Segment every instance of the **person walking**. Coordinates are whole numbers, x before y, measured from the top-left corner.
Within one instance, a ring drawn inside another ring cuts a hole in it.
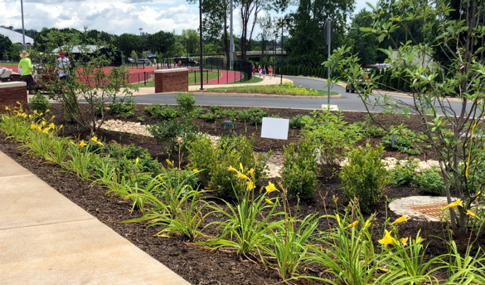
[[[266,73],[266,67],[263,67],[262,70],[262,75],[263,79],[265,79]]]
[[[29,93],[33,92],[34,82],[34,80],[32,76],[33,69],[32,65],[31,60],[29,57],[29,53],[28,52],[24,50],[20,55],[21,59],[18,66],[21,71],[22,78],[27,84],[27,89]]]
[[[262,75],[262,68],[260,64],[258,67],[259,78],[260,77],[261,79]]]
[[[69,75],[70,66],[70,62],[68,58],[66,57],[65,56],[64,52],[60,52],[59,54],[58,63],[54,72],[58,72],[59,76],[61,80],[67,80]]]
[[[273,69],[274,68],[270,65],[268,70],[270,78],[271,79],[272,79]]]

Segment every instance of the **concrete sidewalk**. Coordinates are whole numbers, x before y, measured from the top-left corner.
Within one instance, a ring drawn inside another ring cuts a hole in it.
[[[118,234],[62,195],[0,151],[0,284],[71,284],[151,284],[188,285],[189,283]]]

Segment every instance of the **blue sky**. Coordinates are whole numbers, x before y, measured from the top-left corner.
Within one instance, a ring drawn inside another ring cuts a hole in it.
[[[184,0],[52,0],[23,0],[25,28],[39,30],[43,27],[72,28],[81,30],[85,27],[104,31],[114,34],[130,33],[139,34],[141,28],[143,32],[152,33],[162,30],[179,34],[184,29],[197,29],[199,21],[198,16],[198,4],[189,4]],[[21,15],[20,0],[0,0],[0,25],[21,28]],[[364,1],[356,0],[356,12],[366,7],[365,1],[375,4],[378,0],[370,0]],[[240,22],[237,13],[234,15],[234,34],[240,34]]]

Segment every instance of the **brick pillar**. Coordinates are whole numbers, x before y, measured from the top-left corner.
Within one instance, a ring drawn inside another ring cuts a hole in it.
[[[17,102],[20,102],[25,109],[29,108],[28,107],[28,99],[26,86],[26,82],[5,82],[0,84],[0,110],[3,110],[5,106],[13,107],[17,106]]]
[[[155,75],[155,93],[168,92],[180,91],[181,92],[188,92],[188,68],[176,68],[172,69],[158,70],[154,71]]]

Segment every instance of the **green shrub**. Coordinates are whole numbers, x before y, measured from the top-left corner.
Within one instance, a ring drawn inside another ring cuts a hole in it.
[[[416,155],[421,154],[419,150],[415,148],[415,145],[420,139],[418,135],[403,125],[401,125],[396,127],[395,126],[391,126],[388,134],[384,136],[382,140],[385,147],[389,148],[387,149],[398,150],[399,152],[406,153],[412,155]]]
[[[413,184],[418,187],[426,190],[433,194],[437,195],[441,195],[445,192],[445,187],[444,182],[439,169],[435,168],[429,169],[424,169],[417,175]]]
[[[366,148],[358,147],[350,152],[348,164],[343,166],[340,176],[343,186],[345,196],[352,199],[356,196],[359,200],[360,206],[363,212],[369,213],[377,204],[383,195],[387,176],[387,171],[384,164],[381,159],[384,147],[380,146],[375,149],[367,144]]]
[[[187,144],[195,139],[196,135],[194,130],[195,126],[191,120],[186,121],[175,118],[174,119],[166,120],[160,123],[152,125],[148,127],[148,131],[152,134],[155,140],[160,144],[165,144],[165,147],[168,153],[178,150],[179,144],[179,139],[181,139],[181,151],[185,152]]]
[[[50,105],[49,100],[39,93],[37,92],[35,96],[34,97],[30,99],[29,104],[31,110],[35,110],[39,113],[41,113],[45,114],[47,110],[51,108],[51,103]]]
[[[316,191],[317,177],[317,168],[316,155],[314,151],[314,145],[308,140],[301,140],[298,144],[294,143],[284,147],[285,159],[282,171],[282,182],[290,195],[297,196],[303,199],[312,200]]]
[[[178,113],[176,108],[172,106],[166,105],[153,104],[153,105],[145,107],[145,112],[147,112],[153,119],[169,120],[177,117]]]
[[[235,193],[239,194],[245,192],[245,187],[238,182],[238,178],[227,169],[231,166],[238,169],[242,166],[244,170],[254,169],[254,181],[259,184],[266,176],[265,170],[267,161],[269,156],[253,155],[253,149],[254,141],[243,136],[227,137],[222,137],[215,147],[208,137],[200,136],[188,145],[188,168],[199,169],[199,178],[202,185],[216,192],[221,197],[229,200],[237,198]]]
[[[124,118],[129,118],[133,117],[136,113],[137,109],[136,108],[136,104],[133,98],[130,97],[128,100],[117,100],[117,101],[110,104],[110,107],[112,114],[119,115]]]
[[[176,101],[178,106],[178,110],[179,114],[183,115],[195,111],[195,104],[196,102],[195,98],[192,93],[179,93],[176,97]]]
[[[351,148],[356,142],[362,138],[362,134],[359,132],[359,128],[352,124],[348,124],[343,119],[343,115],[342,111],[334,112],[327,110],[323,110],[321,111],[315,111],[312,116],[304,116],[303,121],[305,125],[302,131],[303,135],[312,141],[317,145],[321,163],[331,165],[337,164],[339,159],[343,158],[346,150]]]
[[[133,145],[122,145],[115,143],[111,143],[104,146],[102,151],[108,156],[112,157],[116,160],[117,166],[122,173],[126,167],[126,163],[134,164],[137,163],[141,165],[140,170],[144,172],[150,172],[157,173],[161,167],[156,159],[153,158],[147,149]]]
[[[412,159],[408,159],[407,161],[403,163],[400,161],[398,161],[394,168],[389,172],[389,183],[396,186],[405,185],[411,186],[412,185],[416,175],[416,169],[417,165]]]
[[[289,127],[293,129],[301,129],[303,126],[304,128],[303,115],[297,115],[289,119]]]

